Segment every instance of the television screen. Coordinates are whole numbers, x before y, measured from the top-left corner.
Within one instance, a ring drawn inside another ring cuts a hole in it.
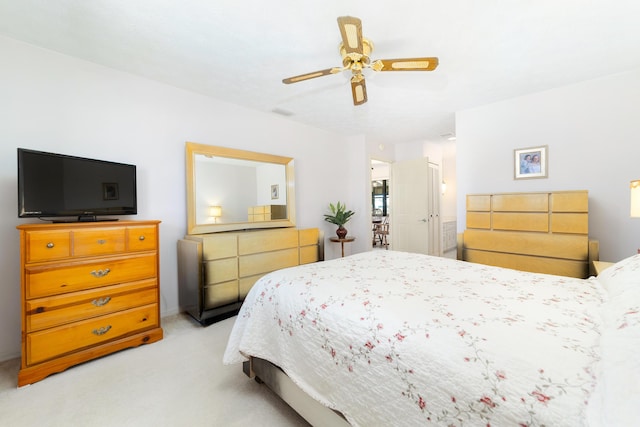
[[[18,217],[65,217],[76,216],[78,220],[96,220],[98,215],[125,215],[137,213],[136,166],[127,164],[71,156],[67,155],[43,152],[18,148]]]

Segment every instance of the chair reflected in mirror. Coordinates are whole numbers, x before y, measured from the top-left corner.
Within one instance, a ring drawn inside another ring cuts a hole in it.
[[[379,221],[373,220],[373,245],[374,247],[379,243],[381,247],[388,249],[389,221],[389,217],[387,215],[386,217],[382,217]]]

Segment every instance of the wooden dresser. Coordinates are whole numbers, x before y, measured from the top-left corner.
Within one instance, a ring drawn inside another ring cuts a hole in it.
[[[181,308],[204,325],[237,313],[245,297],[255,282],[267,273],[275,270],[319,261],[323,259],[323,237],[317,228],[304,229],[282,228],[273,229],[189,235],[178,242],[178,262],[179,296]]]
[[[593,260],[598,260],[599,247],[597,241],[588,239],[588,192],[584,190],[569,191],[481,194],[471,194],[466,197],[466,220],[467,228],[461,237],[459,259],[472,262],[534,272],[583,278],[588,277]]]
[[[21,257],[22,353],[21,368],[18,375],[18,386],[29,384],[72,366],[125,348],[158,341],[164,336],[160,324],[159,299],[159,221],[110,221],[85,223],[29,224],[20,225]]]

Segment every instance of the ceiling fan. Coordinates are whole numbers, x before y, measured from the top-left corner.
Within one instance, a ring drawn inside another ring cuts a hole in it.
[[[283,79],[283,83],[289,84],[337,73],[348,70],[352,71],[351,84],[353,103],[357,106],[367,102],[365,79],[362,72],[364,68],[370,68],[376,71],[432,71],[438,66],[438,57],[403,58],[399,59],[379,59],[371,62],[370,55],[374,47],[370,40],[362,36],[362,24],[359,18],[347,16],[337,18],[342,40],[339,46],[339,50],[342,57],[343,67],[334,67]]]

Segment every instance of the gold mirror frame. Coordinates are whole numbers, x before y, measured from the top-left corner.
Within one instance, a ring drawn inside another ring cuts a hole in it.
[[[206,145],[187,141],[186,146],[187,217],[187,234],[199,234],[250,229],[289,227],[295,227],[295,209],[294,162],[293,158],[222,147]],[[216,223],[197,224],[196,217],[196,191],[195,158],[198,154],[253,162],[279,164],[285,166],[286,196],[286,219],[280,219],[265,221],[253,221],[225,223]]]

